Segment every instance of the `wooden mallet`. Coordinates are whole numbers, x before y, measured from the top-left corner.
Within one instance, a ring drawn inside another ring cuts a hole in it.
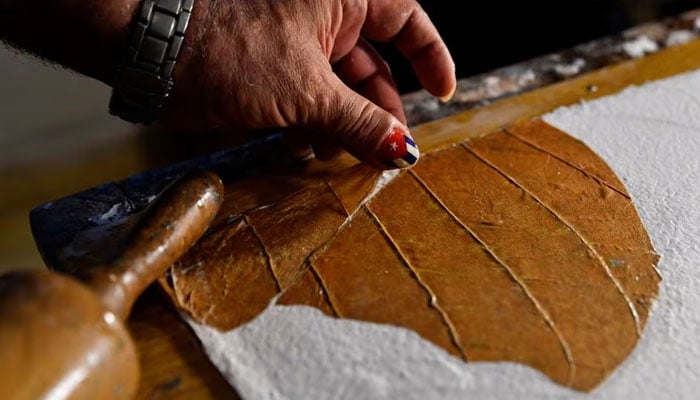
[[[95,268],[83,279],[44,270],[28,270],[7,273],[0,278],[0,399],[128,399],[134,397],[139,381],[139,366],[134,344],[124,324],[137,297],[202,236],[218,211],[223,199],[223,186],[219,177],[210,172],[200,172],[181,179],[167,189],[150,207],[131,235],[125,248],[109,265]]]

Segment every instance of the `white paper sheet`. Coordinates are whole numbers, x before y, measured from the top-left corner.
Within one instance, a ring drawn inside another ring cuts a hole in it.
[[[700,75],[699,71],[625,90],[614,96],[558,110],[545,116],[546,121],[580,139],[605,159],[626,185],[662,259],[658,266],[663,277],[660,296],[656,301],[647,327],[635,351],[612,376],[591,394],[582,394],[557,385],[535,370],[513,363],[465,363],[403,328],[330,318],[311,308],[273,306],[254,321],[233,331],[224,333],[190,322],[210,357],[244,399],[524,399],[580,398],[585,399],[694,399],[700,397]]]

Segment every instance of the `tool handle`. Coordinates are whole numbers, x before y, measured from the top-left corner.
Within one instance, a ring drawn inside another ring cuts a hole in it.
[[[206,171],[201,171],[189,176],[182,178],[169,187],[149,207],[144,218],[136,227],[123,251],[105,268],[96,268],[87,283],[96,293],[105,307],[123,320],[128,316],[137,297],[178,259],[202,236],[217,213],[223,200],[223,184],[216,174]]]
[[[108,265],[94,268],[82,282],[71,276],[45,270],[20,270],[0,276],[0,399],[18,400],[23,399],[132,399],[136,391],[140,374],[136,348],[123,322],[127,317],[136,298],[203,235],[219,209],[223,198],[223,186],[218,176],[209,172],[200,172],[179,180],[169,187],[149,208],[131,235],[124,250]]]

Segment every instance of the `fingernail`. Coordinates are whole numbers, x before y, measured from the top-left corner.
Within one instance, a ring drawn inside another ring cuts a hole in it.
[[[390,134],[385,138],[379,150],[379,157],[392,168],[406,169],[411,167],[417,163],[420,157],[420,153],[418,147],[411,137],[399,128],[394,128]]]
[[[445,96],[439,97],[438,98],[442,103],[446,103],[450,101],[453,98],[456,91],[456,88],[453,88],[451,92]]]
[[[453,94],[448,95],[440,97],[437,98],[443,103],[448,103],[453,97],[454,92]]]

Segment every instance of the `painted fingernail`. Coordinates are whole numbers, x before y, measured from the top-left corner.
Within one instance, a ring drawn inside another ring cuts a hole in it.
[[[394,128],[390,134],[384,140],[379,151],[379,157],[388,165],[393,168],[407,169],[411,167],[417,163],[420,157],[420,153],[416,144],[410,136],[398,128]]]

